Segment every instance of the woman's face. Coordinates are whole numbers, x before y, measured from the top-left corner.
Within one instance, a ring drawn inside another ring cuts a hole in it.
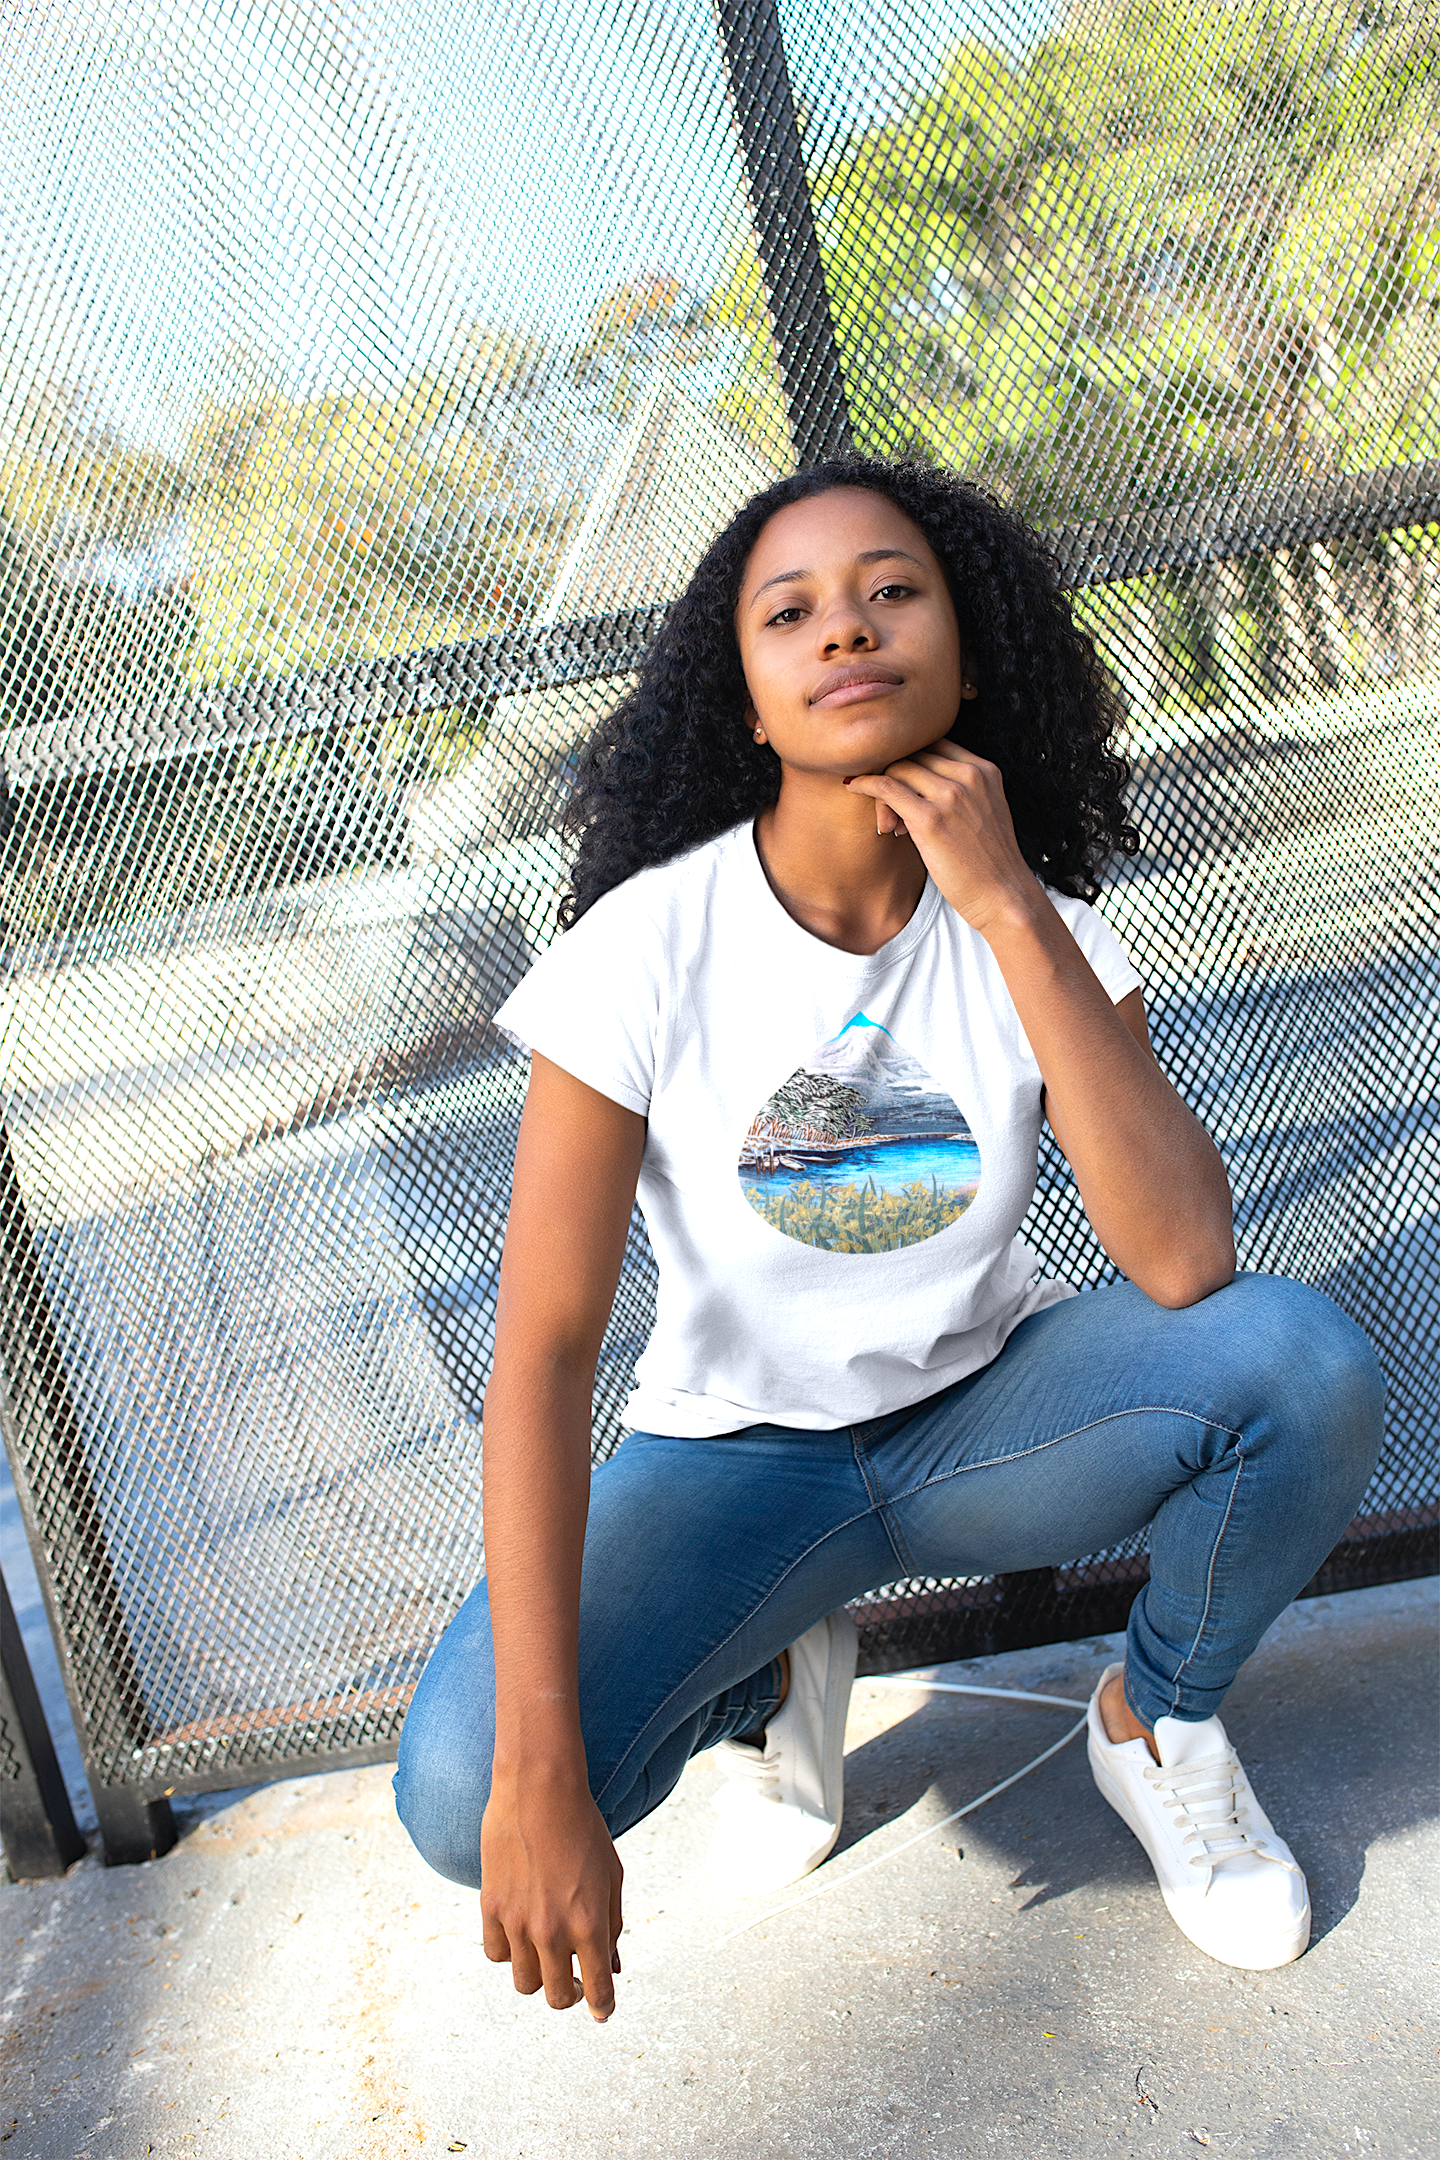
[[[748,559],[734,620],[749,697],[744,724],[761,732],[785,765],[800,771],[844,776],[877,771],[945,737],[953,728],[963,697],[975,694],[943,568],[919,528],[886,498],[863,488],[842,488],[789,505],[765,524]]]

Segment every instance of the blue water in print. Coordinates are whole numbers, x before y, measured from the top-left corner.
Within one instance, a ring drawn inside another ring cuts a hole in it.
[[[759,1194],[780,1194],[801,1184],[824,1186],[874,1183],[877,1191],[897,1191],[919,1180],[928,1187],[933,1177],[941,1191],[974,1187],[980,1176],[980,1152],[972,1139],[945,1140],[925,1137],[839,1151],[819,1161],[803,1161],[801,1169],[776,1168],[772,1173],[745,1168],[740,1175],[746,1188]]]

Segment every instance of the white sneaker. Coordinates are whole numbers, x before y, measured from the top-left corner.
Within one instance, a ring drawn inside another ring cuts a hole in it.
[[[767,1726],[763,1744],[722,1741],[713,1752],[727,1780],[712,1802],[722,1817],[708,1848],[707,1867],[717,1886],[733,1894],[756,1895],[775,1891],[804,1877],[826,1858],[838,1837],[843,1815],[843,1747],[847,1710],[857,1659],[857,1634],[849,1614],[841,1608],[820,1621],[790,1646],[791,1679],[785,1702]]]
[[[1088,1706],[1088,1754],[1097,1788],[1142,1843],[1154,1867],[1167,1908],[1185,1936],[1219,1962],[1254,1970],[1271,1969],[1300,1957],[1309,1942],[1311,1911],[1304,1873],[1258,1803],[1219,1717],[1190,1723],[1166,1716],[1155,1721],[1154,1733],[1161,1760],[1157,1765],[1143,1739],[1113,1744],[1107,1736],[1099,1707],[1100,1692],[1123,1667],[1108,1666]]]

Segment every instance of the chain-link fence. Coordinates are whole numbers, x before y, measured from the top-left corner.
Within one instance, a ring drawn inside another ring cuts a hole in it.
[[[119,1855],[164,1837],[159,1796],[390,1753],[419,1668],[480,1569],[479,1414],[523,1070],[489,1016],[553,931],[572,761],[713,530],[774,473],[846,445],[969,471],[1051,531],[1075,600],[1128,698],[1144,846],[1102,901],[1143,972],[1159,1056],[1223,1145],[1237,1193],[1242,1262],[1317,1282],[1368,1328],[1392,1383],[1389,1446],[1362,1514],[1319,1581],[1333,1588],[1433,1567],[1440,1268],[1436,1122],[1440,632],[1440,12],[1434,7],[1212,0],[968,8],[702,0],[420,0],[131,0],[107,10],[61,0],[0,26],[9,97],[0,516],[4,1010],[1,1311],[9,1441],[107,1839]],[[1119,1625],[1145,1562],[1129,1547],[1054,1573],[889,1589],[861,1608],[869,1667]],[[597,1384],[597,1446],[608,1447],[649,1311],[652,1263],[637,1225]],[[1051,1267],[1084,1284],[1106,1271],[1053,1152],[1026,1233]]]

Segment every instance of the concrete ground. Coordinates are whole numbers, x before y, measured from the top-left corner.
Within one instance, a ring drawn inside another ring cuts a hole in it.
[[[783,1896],[744,1905],[709,1893],[699,1870],[717,1771],[700,1758],[666,1807],[622,1841],[628,1899],[620,2009],[606,2028],[519,1998],[481,1953],[476,1899],[427,1873],[393,1818],[386,1769],[334,1774],[188,1802],[176,1850],[144,1868],[106,1871],[92,1853],[61,1883],[4,1886],[6,2060],[0,2106],[2,2160],[121,2160],[203,2153],[213,2160],[391,2160],[464,2151],[477,2160],[812,2156],[1102,2155],[1430,2156],[1435,2153],[1436,1582],[1307,1602],[1286,1613],[1237,1683],[1225,1714],[1259,1791],[1309,1872],[1317,1927],[1309,1955],[1275,1974],[1245,1974],[1208,1961],[1168,1921],[1142,1852],[1090,1785],[1081,1739],[974,1816],[883,1858],[1062,1734],[1064,1712],[858,1684],[849,1729],[847,1822],[840,1850],[790,1911]],[[1084,1697],[1114,1643],[1101,1638],[945,1669],[949,1677]]]

